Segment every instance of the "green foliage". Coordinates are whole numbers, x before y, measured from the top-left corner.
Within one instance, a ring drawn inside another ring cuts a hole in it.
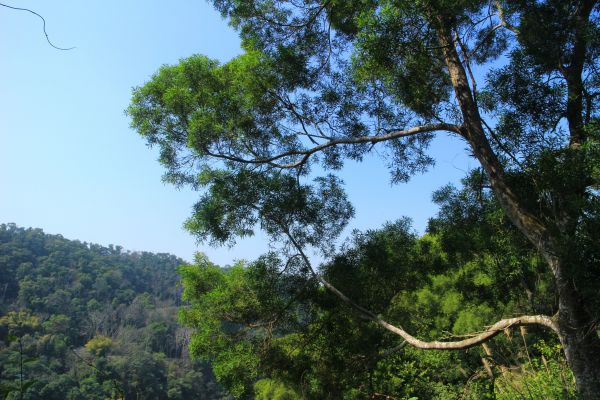
[[[120,357],[114,361],[113,368],[118,375],[125,398],[140,398],[149,399],[166,400],[168,387],[166,361],[164,355],[159,353],[150,353],[143,351],[138,351],[130,357]]]
[[[7,337],[9,342],[22,337],[27,334],[30,334],[36,331],[39,327],[39,318],[27,311],[20,311],[18,312],[12,311],[0,318],[0,327],[7,329],[8,336]]]
[[[179,300],[176,269],[183,261],[173,256],[162,254],[124,252],[119,246],[107,247],[67,240],[57,235],[48,235],[37,229],[25,229],[10,225],[0,225],[0,270],[9,274],[0,274],[0,288],[5,288],[0,308],[0,398],[36,400],[101,400],[121,398],[160,399],[215,399],[228,397],[216,382],[207,364],[189,361],[186,356],[185,332],[176,324],[176,305]]]
[[[448,99],[451,88],[443,59],[439,53],[429,51],[428,48],[436,48],[438,43],[435,30],[427,24],[427,19],[418,3],[405,2],[400,6],[395,2],[383,1],[378,8],[365,9],[357,19],[357,35],[352,59],[354,76],[358,82],[367,85],[373,82],[381,82],[389,94],[395,100],[421,115],[430,116],[434,113],[436,105]]]
[[[211,361],[218,379],[237,398],[259,396],[303,394],[304,398],[325,399],[361,399],[378,393],[403,398],[455,399],[459,397],[475,399],[492,398],[502,383],[489,380],[482,359],[488,357],[482,350],[472,349],[465,352],[430,352],[398,347],[398,338],[361,319],[356,313],[314,282],[297,257],[292,257],[285,265],[272,253],[252,263],[221,269],[199,254],[195,265],[181,267],[184,299],[190,304],[180,311],[181,321],[194,328],[190,347],[192,356]],[[445,188],[435,195],[441,207],[439,215],[430,222],[429,233],[419,238],[411,230],[409,221],[405,219],[387,225],[380,230],[354,234],[343,250],[320,268],[326,279],[356,301],[420,337],[434,339],[471,333],[495,320],[514,313],[537,312],[547,306],[547,298],[552,294],[552,286],[540,284],[551,280],[540,261],[501,213],[489,193],[477,191],[478,176],[475,172],[462,189]],[[497,339],[492,345],[491,367],[496,371],[528,367],[530,357],[535,363],[543,357],[540,351],[530,354],[512,337]],[[537,330],[526,337],[534,349],[542,348],[547,332]]]
[[[186,228],[200,238],[209,239],[214,244],[233,244],[235,238],[252,235],[254,226],[261,220],[263,230],[271,237],[280,238],[286,233],[292,233],[300,243],[314,246],[325,250],[329,248],[332,240],[339,235],[349,218],[353,217],[353,209],[346,199],[339,180],[332,175],[316,179],[313,187],[306,185],[299,186],[296,179],[290,175],[277,172],[267,174],[244,170],[234,174],[221,170],[206,169],[201,172],[200,184],[210,188],[195,206],[195,213],[186,223]]]
[[[87,342],[85,345],[86,350],[91,354],[98,357],[106,356],[110,349],[113,345],[113,341],[109,338],[104,336],[96,336]]]
[[[557,399],[566,400],[579,398],[576,393],[575,380],[572,372],[567,365],[559,345],[550,345],[541,340],[534,348],[540,353],[539,357],[523,365],[518,370],[506,371],[496,381],[496,395],[498,400],[527,399]]]
[[[324,265],[312,267],[355,302],[420,337],[440,339],[468,334],[503,316],[527,313],[554,315],[557,309],[555,278],[561,279],[561,300],[574,298],[569,311],[562,303],[557,324],[573,319],[564,313],[582,313],[580,337],[598,321],[600,203],[598,195],[598,56],[600,52],[598,7],[592,2],[569,1],[391,0],[316,1],[214,0],[213,4],[240,34],[244,53],[224,65],[198,54],[162,68],[145,84],[135,89],[128,111],[133,128],[160,151],[166,182],[204,189],[186,226],[199,240],[228,245],[261,227],[282,251],[223,271],[203,258],[181,270],[187,304],[181,312],[182,321],[195,330],[190,344],[193,356],[212,361],[218,378],[236,397],[249,398],[257,380],[260,393],[289,389],[315,399],[365,398],[379,396],[438,398],[494,398],[494,383],[487,378],[499,368],[525,364],[525,352],[512,341],[510,329],[489,348],[450,355],[427,355],[397,348],[398,339],[363,320],[317,283],[306,258],[312,249],[326,256]],[[431,220],[425,237],[415,237],[404,219],[374,232],[356,233],[339,252],[333,247],[354,211],[336,174],[346,160],[362,161],[376,145],[396,184],[426,170],[435,161],[426,151],[435,131],[448,131],[463,138],[484,169],[471,171],[460,190],[448,185],[433,194],[441,213]],[[24,299],[35,289],[31,281],[21,286]],[[488,351],[505,360],[502,365],[491,363]],[[546,338],[544,332],[534,331],[531,342]],[[57,293],[51,303],[59,305],[65,299]],[[555,276],[550,275],[546,261],[555,267]]]
[[[290,323],[296,317],[286,315],[285,299],[292,295],[289,291],[296,290],[301,294],[303,289],[298,290],[291,281],[279,280],[275,277],[279,260],[267,256],[250,265],[239,263],[225,270],[221,269],[208,261],[204,255],[197,255],[196,265],[184,266],[180,268],[184,290],[183,298],[191,305],[180,310],[181,322],[196,329],[190,343],[190,355],[210,361],[217,379],[236,397],[251,398],[253,384],[260,375],[260,358],[258,354],[272,335],[271,328],[268,323],[262,323],[261,318],[268,316],[278,320],[283,324]],[[269,289],[269,280],[273,284]]]
[[[291,389],[286,387],[283,383],[267,379],[263,379],[258,381],[254,384],[255,400],[299,400],[303,398]]]

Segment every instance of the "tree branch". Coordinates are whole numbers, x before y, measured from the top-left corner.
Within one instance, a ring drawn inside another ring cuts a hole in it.
[[[297,167],[306,163],[311,155],[331,147],[342,145],[350,145],[365,143],[370,143],[372,144],[415,135],[428,132],[441,131],[447,131],[460,134],[461,127],[454,124],[442,123],[423,125],[401,130],[397,130],[384,135],[374,136],[350,137],[346,138],[332,139],[327,142],[305,150],[292,150],[269,157],[261,158],[247,159],[230,154],[216,153],[212,152],[208,149],[204,149],[207,155],[225,160],[250,164],[268,164],[278,168],[288,169]],[[300,160],[284,164],[274,162],[280,159],[293,156],[301,156]]]
[[[452,21],[442,16],[438,16],[438,38],[441,45],[445,46],[443,52],[448,71],[463,118],[463,137],[468,141],[474,155],[478,159],[489,178],[493,190],[500,204],[514,224],[542,254],[548,255],[551,251],[552,243],[548,228],[543,222],[525,203],[513,190],[506,178],[504,168],[490,144],[483,127],[481,115],[473,97],[466,71],[456,49],[451,31]]]
[[[588,51],[588,30],[589,20],[595,5],[596,1],[588,0],[584,0],[573,17],[574,21],[574,33],[572,53],[569,61],[569,65],[560,69],[567,83],[567,118],[570,134],[570,141],[569,145],[574,148],[580,147],[586,139],[583,129],[584,122],[583,115],[584,84],[582,76]]]
[[[316,272],[302,248],[288,230],[283,227],[286,235],[292,244],[297,250],[305,263],[315,277],[331,292],[344,302],[360,312],[369,320],[379,325],[389,331],[400,336],[410,345],[416,348],[427,350],[458,350],[470,348],[485,342],[489,340],[506,329],[512,327],[527,325],[542,325],[558,333],[558,327],[551,317],[543,315],[523,316],[513,318],[503,319],[490,326],[485,330],[470,337],[459,341],[423,341],[413,336],[400,327],[391,324],[381,318],[369,310],[357,304]]]
[[[519,29],[514,26],[511,24],[506,20],[504,10],[501,3],[498,0],[494,2],[498,13],[497,14],[500,21],[500,25],[517,35],[519,35]]]
[[[451,350],[467,349],[485,342],[502,332],[507,328],[526,325],[541,325],[549,328],[558,334],[558,327],[551,317],[543,315],[534,315],[532,316],[521,316],[513,318],[503,319],[490,326],[484,331],[470,338],[458,341],[449,342],[433,341],[429,342],[420,340],[414,337],[402,329],[392,325],[378,318],[377,323],[392,332],[397,334],[405,339],[412,346],[420,349]]]

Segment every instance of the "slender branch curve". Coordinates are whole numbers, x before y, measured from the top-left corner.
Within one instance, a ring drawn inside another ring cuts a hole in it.
[[[396,130],[384,135],[378,135],[332,139],[327,142],[321,144],[305,150],[293,150],[278,154],[271,157],[262,158],[248,159],[232,155],[211,152],[210,150],[205,149],[206,154],[213,157],[241,163],[252,164],[268,164],[277,168],[288,169],[299,167],[307,162],[310,156],[331,147],[342,145],[368,143],[374,144],[399,138],[412,136],[423,133],[439,131],[445,131],[455,133],[461,135],[462,126],[446,123],[440,123],[436,124],[421,125],[402,130]],[[282,164],[275,163],[275,161],[292,156],[302,156],[298,161]]]
[[[522,316],[500,320],[484,330],[465,339],[457,341],[423,341],[411,335],[399,326],[392,325],[369,310],[356,303],[316,272],[302,248],[288,230],[284,229],[285,234],[296,249],[311,272],[327,289],[347,304],[354,308],[362,314],[369,320],[379,325],[385,329],[403,338],[405,342],[414,347],[425,350],[460,350],[470,348],[485,342],[494,337],[508,328],[527,325],[541,325],[546,327],[559,334],[559,328],[553,318],[545,315],[538,315]]]
[[[49,45],[57,50],[66,51],[70,50],[75,49],[75,47],[65,48],[59,47],[55,45],[51,42],[48,34],[46,30],[46,21],[41,15],[36,12],[32,10],[27,8],[23,8],[12,6],[2,3],[0,3],[0,6],[11,9],[21,11],[25,11],[35,15],[41,19],[43,23],[43,32]]]
[[[502,332],[507,328],[526,325],[539,325],[546,326],[558,334],[558,327],[550,316],[543,315],[533,315],[529,316],[521,316],[513,318],[503,319],[490,326],[484,331],[469,338],[458,341],[447,342],[437,341],[430,341],[432,342],[423,341],[414,337],[402,329],[392,325],[378,318],[375,322],[390,331],[397,334],[406,340],[406,342],[416,348],[428,350],[457,350],[470,348],[485,342]]]

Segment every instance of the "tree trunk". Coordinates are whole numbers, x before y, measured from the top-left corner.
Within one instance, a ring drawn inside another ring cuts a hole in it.
[[[452,38],[451,29],[451,22],[440,15],[437,19],[438,25],[438,36],[458,103],[462,112],[464,128],[463,136],[469,143],[474,154],[480,162],[489,177],[492,188],[500,204],[509,218],[545,258],[556,280],[559,303],[559,308],[556,318],[559,337],[568,363],[574,374],[579,394],[586,400],[600,400],[600,340],[598,336],[596,323],[586,309],[584,300],[577,290],[572,276],[565,273],[568,257],[561,260],[556,254],[556,242],[552,240],[548,229],[537,216],[525,207],[506,182],[503,168],[486,137],[479,111],[474,99],[463,64],[456,50],[456,44]]]
[[[554,264],[553,268],[556,272],[557,289],[559,296],[559,309],[557,315],[557,324],[559,332],[559,336],[567,361],[575,376],[578,391],[582,398],[587,400],[600,399],[600,338],[597,331],[597,324],[586,309],[584,301],[575,286],[572,277],[563,276],[564,269],[559,260],[546,257],[550,264]]]
[[[566,315],[567,323],[558,323],[561,330],[560,338],[568,363],[574,374],[576,381],[577,389],[582,398],[586,400],[595,400],[600,399],[600,340],[595,330],[590,331],[589,327],[582,329],[575,329],[568,327],[568,315]],[[561,314],[569,314],[564,312]]]
[[[559,308],[557,322],[560,340],[568,362],[575,376],[579,393],[585,399],[600,399],[600,339],[598,335],[598,326],[585,306],[585,301],[578,292],[573,278],[565,273],[565,263],[545,257],[549,264],[554,266],[559,302]],[[583,112],[583,96],[584,88],[582,76],[586,57],[588,40],[587,36],[589,19],[596,1],[584,0],[577,9],[574,19],[574,41],[572,53],[568,66],[561,66],[561,71],[567,83],[568,91],[566,113],[570,134],[570,147],[576,148],[582,145],[585,139],[583,128],[584,123]],[[563,261],[567,262],[575,257],[563,257]],[[585,187],[582,187],[580,195],[584,196]],[[569,230],[567,236],[571,236],[574,232]],[[576,219],[572,219],[573,225],[577,224]],[[585,112],[590,113],[589,109]]]

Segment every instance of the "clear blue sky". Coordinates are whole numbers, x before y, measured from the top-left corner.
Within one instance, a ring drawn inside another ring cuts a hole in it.
[[[248,240],[231,249],[212,249],[196,242],[181,226],[199,194],[188,190],[178,190],[161,182],[162,169],[156,161],[157,152],[146,147],[143,140],[129,128],[129,122],[123,111],[127,107],[132,87],[143,84],[160,65],[176,63],[178,59],[200,52],[224,62],[240,53],[238,37],[205,1],[106,0],[34,1],[1,0],[6,4],[33,9],[45,18],[50,39],[59,47],[77,47],[67,52],[52,49],[45,40],[40,19],[31,14],[0,7],[0,191],[0,223],[13,222],[22,227],[39,227],[50,233],[59,233],[67,238],[107,245],[118,244],[129,250],[169,252],[190,261],[195,251],[204,251],[215,262],[224,265],[241,258],[252,259],[266,249],[263,237]],[[413,219],[415,228],[421,233],[436,209],[430,200],[432,191],[446,183],[459,180],[468,168],[476,166],[476,162],[465,155],[464,144],[443,136],[431,147],[438,164],[429,173],[413,178],[409,184],[391,186],[384,163],[375,159],[347,166],[342,173],[351,199],[356,207],[356,217],[349,229],[377,228],[384,223],[405,215]]]

